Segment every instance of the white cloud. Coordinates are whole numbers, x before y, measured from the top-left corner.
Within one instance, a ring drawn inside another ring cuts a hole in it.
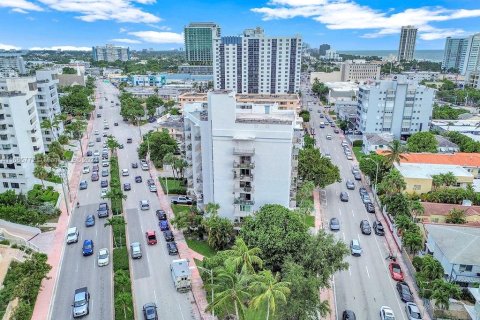
[[[129,30],[127,29],[122,27],[119,29],[119,33],[123,33]]]
[[[0,50],[20,50],[21,48],[17,46],[5,44],[4,43],[0,43]]]
[[[31,2],[24,0],[1,0],[0,3],[0,7],[5,7],[9,8],[20,9],[26,11],[43,11],[43,9],[39,6]],[[23,12],[12,10],[13,11],[23,13]]]
[[[435,28],[431,24],[437,22],[476,17],[480,17],[480,10],[459,9],[455,10],[438,7],[424,7],[408,9],[398,12],[392,9],[382,11],[347,0],[272,0],[264,7],[250,9],[254,12],[262,14],[262,20],[287,19],[298,17],[310,18],[323,24],[329,29],[336,30],[373,30],[361,36],[365,38],[376,38],[392,34],[397,34],[403,25],[416,25],[419,29],[419,38],[425,40],[434,40],[450,36],[457,36],[466,33],[461,29],[447,29]]]
[[[25,10],[20,8],[15,8],[10,11],[23,14],[28,14],[28,11]]]
[[[136,44],[141,43],[141,41],[132,39],[124,38],[118,38],[114,39],[109,40],[113,42],[123,43]]]
[[[157,29],[163,31],[170,31],[171,29],[170,27],[166,26],[158,26],[153,24],[149,24],[147,25],[155,29]]]
[[[135,1],[125,0],[103,0],[99,1],[85,0],[38,0],[52,9],[63,12],[72,12],[80,14],[76,17],[83,21],[88,22],[113,20],[119,22],[142,23],[156,23],[162,20],[160,18],[139,8],[134,6],[134,3],[149,4],[153,3],[156,1],[148,0],[139,0]],[[7,0],[11,2],[16,0]]]
[[[146,42],[155,43],[183,43],[184,39],[183,34],[176,33],[170,32],[145,31],[139,31],[137,32],[129,32],[128,34],[135,36],[141,39]]]
[[[91,47],[87,47],[69,46],[53,46],[49,47],[33,47],[28,50],[35,51],[52,50],[57,51],[55,50],[70,51],[91,51],[92,49]]]

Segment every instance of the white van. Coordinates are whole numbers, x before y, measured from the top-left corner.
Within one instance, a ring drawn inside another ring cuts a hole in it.
[[[79,234],[77,227],[72,227],[67,230],[67,244],[76,243],[78,242]]]

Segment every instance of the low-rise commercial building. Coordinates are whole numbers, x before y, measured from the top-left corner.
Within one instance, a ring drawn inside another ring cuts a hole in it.
[[[278,204],[288,207],[295,207],[298,161],[297,156],[303,140],[302,121],[294,110],[280,110],[277,104],[269,105],[263,104],[241,103],[237,101],[234,92],[221,90],[208,92],[208,102],[185,104],[184,111],[185,145],[186,158],[189,165],[186,174],[188,181],[188,191],[197,199],[199,206],[209,203],[216,203],[220,205],[219,214],[240,223],[244,217],[252,214],[265,204]]]
[[[381,65],[374,63],[370,63],[363,60],[351,60],[341,63],[341,81],[356,82],[363,82],[367,80],[380,80],[380,75]]]

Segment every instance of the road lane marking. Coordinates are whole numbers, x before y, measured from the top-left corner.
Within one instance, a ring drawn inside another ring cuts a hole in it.
[[[352,276],[350,265],[348,269],[350,276]]]
[[[355,216],[354,211],[352,208],[352,216],[354,217]]]
[[[365,266],[367,274],[367,275],[370,279],[370,275],[368,269],[368,268],[369,267]]]

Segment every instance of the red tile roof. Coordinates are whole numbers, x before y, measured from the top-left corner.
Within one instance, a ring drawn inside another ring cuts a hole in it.
[[[458,165],[466,167],[480,167],[480,153],[450,153],[446,154],[432,153],[406,153],[402,154],[403,158],[399,161],[402,163],[416,163],[433,164],[454,165]],[[388,151],[384,150],[377,150],[377,153],[383,155],[388,154]]]
[[[471,216],[480,215],[480,206],[466,206],[454,204],[437,203],[427,202],[420,202],[424,208],[424,213],[420,215],[422,216],[439,215],[443,216],[447,216],[452,209],[454,208],[465,211],[466,216]]]

